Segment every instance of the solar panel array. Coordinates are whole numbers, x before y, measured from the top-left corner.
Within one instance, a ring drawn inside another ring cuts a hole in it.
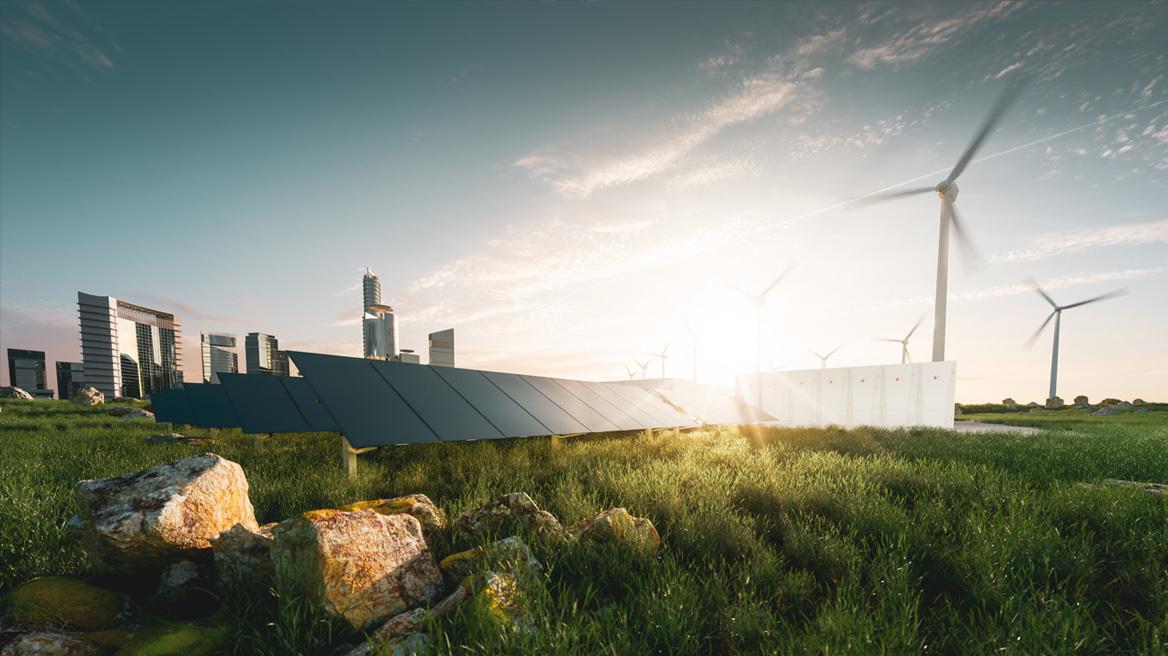
[[[189,383],[184,385],[183,389],[186,393],[195,416],[195,424],[204,428],[219,428],[240,427],[240,421],[228,400],[225,389],[221,385],[208,383],[194,384]]]
[[[338,427],[321,404],[317,403],[315,394],[305,378],[295,377],[220,373],[219,378],[229,401],[239,420],[239,426],[244,433],[260,434],[269,433],[318,432],[338,431]]]
[[[743,400],[727,394],[708,393],[697,390],[662,389],[656,391],[670,403],[683,409],[688,413],[700,419],[702,423],[715,425],[724,424],[740,424],[777,421],[779,420]]]
[[[652,392],[637,388],[570,380],[298,352],[288,353],[351,445],[356,448],[404,444],[668,428],[697,426],[693,420],[661,402]]]
[[[195,415],[185,390],[179,389],[174,389],[150,394],[152,408],[157,422],[192,425],[196,424]]]

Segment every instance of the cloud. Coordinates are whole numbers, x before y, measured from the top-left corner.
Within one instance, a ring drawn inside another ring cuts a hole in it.
[[[180,319],[197,319],[205,322],[242,324],[249,326],[255,325],[255,321],[231,315],[217,315],[207,314],[197,307],[193,305],[165,297],[146,293],[138,293],[133,296],[134,301],[127,298],[118,299],[131,303],[137,304],[137,300],[141,299],[153,309],[177,314]]]
[[[991,257],[989,263],[993,264],[1004,263],[1037,261],[1061,255],[1080,252],[1102,247],[1121,245],[1155,243],[1168,243],[1168,217],[1156,221],[1086,230],[1070,233],[1052,233],[1035,238],[1029,246]]]
[[[0,311],[6,322],[15,325],[41,325],[57,327],[70,327],[75,328],[79,327],[78,310],[75,305],[66,307],[55,303],[43,302],[30,302],[22,303],[3,299],[0,303]]]
[[[24,2],[7,9],[0,21],[0,34],[6,44],[22,50],[40,60],[46,68],[65,67],[88,81],[88,73],[112,71],[115,67],[114,60],[122,53],[122,49],[104,29],[96,23],[74,1],[55,4]],[[67,19],[60,17],[49,10],[50,6],[54,11],[64,8],[73,14]]]
[[[877,45],[856,50],[849,58],[850,62],[860,67],[871,69],[883,65],[896,67],[923,59],[931,55],[951,41],[958,40],[980,24],[1002,19],[1013,13],[1021,4],[1010,2],[999,2],[992,5],[982,5],[962,16],[948,17],[939,20],[922,22],[905,31],[893,35]],[[951,5],[945,5],[945,13],[949,14]]]

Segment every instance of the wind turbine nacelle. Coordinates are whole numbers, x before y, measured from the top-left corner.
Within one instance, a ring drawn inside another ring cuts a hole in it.
[[[935,191],[939,197],[951,203],[955,201],[959,190],[955,182],[943,181],[936,186]]]

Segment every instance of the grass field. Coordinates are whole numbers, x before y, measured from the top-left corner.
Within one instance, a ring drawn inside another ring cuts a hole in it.
[[[125,421],[59,401],[3,401],[0,417],[0,593],[34,576],[76,571],[84,555],[62,526],[75,511],[70,488],[79,479],[119,475],[209,449],[243,466],[259,522],[360,500],[424,492],[452,517],[506,492],[523,491],[566,524],[618,505],[655,523],[666,547],[651,558],[620,548],[532,546],[545,566],[546,584],[525,600],[535,631],[495,633],[470,613],[458,613],[433,627],[433,653],[653,654],[890,653],[1168,653],[1168,501],[1127,488],[1076,486],[1107,478],[1168,483],[1168,405],[1148,405],[1155,412],[1092,418],[1085,411],[968,415],[960,418],[1047,428],[1034,436],[1005,433],[961,434],[935,429],[781,429],[553,439],[529,439],[387,448],[361,456],[356,479],[342,474],[335,434],[276,435],[262,454],[253,453],[250,438],[227,429],[214,447],[147,446],[142,439],[159,428],[149,421]],[[230,647],[238,654],[333,653],[337,644],[361,640],[297,600],[256,591],[226,600],[225,611],[239,619]],[[443,533],[431,542],[437,557],[471,545]]]

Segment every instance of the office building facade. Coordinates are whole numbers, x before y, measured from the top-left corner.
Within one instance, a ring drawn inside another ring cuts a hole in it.
[[[248,333],[245,338],[246,374],[253,374],[283,376],[289,376],[288,356],[285,352],[278,349],[278,339],[271,335],[259,333]]]
[[[99,390],[108,397],[130,396],[141,399],[154,392],[181,387],[182,380],[181,324],[178,316],[125,302],[108,296],[97,296],[78,292],[80,330],[85,383]]]
[[[83,363],[73,362],[65,362],[57,361],[55,364],[57,383],[57,390],[58,398],[63,399],[70,399],[73,393],[85,387],[84,376],[84,367]]]
[[[363,278],[363,336],[364,358],[388,360],[393,359],[398,355],[397,342],[397,321],[392,308],[381,304],[381,288],[379,278],[368,271]]]
[[[218,373],[238,373],[238,356],[236,352],[236,338],[234,334],[215,332],[200,332],[200,342],[202,362],[202,377],[204,383],[219,384]]]
[[[429,364],[433,366],[438,366],[455,367],[454,332],[454,328],[445,330],[429,334]]]
[[[10,385],[18,387],[35,396],[39,396],[34,391],[47,389],[47,381],[45,365],[45,353],[42,351],[8,348],[7,353]]]

